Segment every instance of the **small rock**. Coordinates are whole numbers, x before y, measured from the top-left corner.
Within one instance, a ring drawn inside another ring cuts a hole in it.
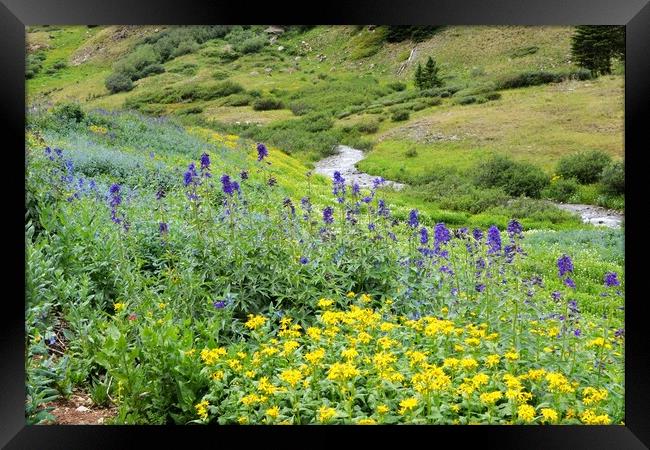
[[[294,59],[294,61],[298,61],[302,58],[300,56],[296,56]]]
[[[254,76],[259,75],[259,72],[255,71],[253,71],[249,73],[249,75]]]
[[[80,406],[76,408],[77,413],[78,412],[86,412],[90,411],[90,409],[84,406]]]
[[[268,67],[267,67],[263,70],[267,73],[270,73],[272,70],[272,68]]]
[[[278,49],[278,51],[282,51],[286,48],[283,46],[279,46]]]
[[[104,417],[100,417],[97,421],[98,424],[103,424],[104,422]]]

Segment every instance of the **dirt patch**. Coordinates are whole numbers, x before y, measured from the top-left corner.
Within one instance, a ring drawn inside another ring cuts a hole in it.
[[[414,121],[410,123],[388,131],[380,136],[379,141],[390,139],[406,139],[414,142],[426,144],[434,143],[442,141],[457,141],[467,136],[460,136],[456,134],[447,135],[435,130],[434,126],[435,122],[428,118]]]
[[[103,424],[117,415],[117,407],[111,406],[104,408],[100,408],[94,405],[89,395],[81,391],[75,391],[68,400],[63,399],[44,404],[44,406],[53,408],[50,412],[55,418],[55,420],[43,424],[72,425],[92,425]]]

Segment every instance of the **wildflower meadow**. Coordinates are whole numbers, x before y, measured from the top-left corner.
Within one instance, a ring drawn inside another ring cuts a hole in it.
[[[27,417],[31,424],[51,419],[49,402],[82,389],[97,406],[115,406],[114,424],[619,424],[624,417],[624,280],[621,231],[585,228],[561,231],[527,229],[516,216],[487,226],[452,224],[390,200],[391,189],[379,176],[365,189],[336,172],[330,180],[318,175],[271,145],[200,128],[184,127],[165,119],[96,110],[75,121],[45,112],[30,119],[27,137],[26,189],[26,249]]]

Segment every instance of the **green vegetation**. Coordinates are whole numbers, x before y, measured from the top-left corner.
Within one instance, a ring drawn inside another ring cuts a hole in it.
[[[556,172],[564,178],[575,178],[580,182],[586,184],[595,182],[599,180],[604,168],[611,163],[611,158],[608,154],[601,151],[593,150],[595,151],[577,153],[568,155],[560,159],[557,165]]]
[[[430,55],[423,70],[419,62],[414,75],[414,84],[419,90],[431,89],[442,86],[442,81],[438,75],[439,68],[437,67],[436,63]]]
[[[585,68],[595,75],[612,73],[611,63],[613,57],[624,61],[625,55],[625,26],[611,26],[597,25],[595,26],[577,26],[574,34],[572,38],[572,44],[571,48],[572,54],[580,66]]]

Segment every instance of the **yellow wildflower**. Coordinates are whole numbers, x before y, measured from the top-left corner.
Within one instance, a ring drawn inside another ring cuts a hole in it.
[[[285,355],[291,353],[301,345],[296,341],[294,340],[289,340],[291,341],[286,341],[283,345],[283,347]]]
[[[558,417],[558,413],[553,409],[549,408],[543,408],[542,407],[541,412],[543,419],[543,421],[548,422],[552,422],[550,423],[557,421]]]
[[[593,347],[591,346],[603,347],[607,349],[611,349],[612,347],[603,337],[599,337],[594,339],[587,342],[586,347]]]
[[[126,305],[122,302],[118,302],[113,304],[116,313],[118,313],[124,310]]]
[[[354,348],[350,348],[348,349],[344,349],[341,354],[343,357],[349,360],[354,359],[358,354],[357,350]]]
[[[278,417],[280,413],[280,410],[278,406],[274,406],[274,407],[269,408],[265,411],[266,415],[274,419]]]
[[[415,397],[411,397],[400,402],[400,408],[399,412],[402,416],[403,415],[407,412],[412,410],[416,407],[418,403],[418,399]]]
[[[324,309],[330,307],[334,302],[332,299],[322,298],[318,300],[317,305],[320,308]]]
[[[358,339],[362,344],[366,344],[372,341],[372,336],[366,332],[362,332],[358,334]]]
[[[376,421],[374,419],[370,418],[362,418],[357,421],[357,424],[362,425],[372,425],[376,424]]]
[[[382,415],[387,413],[391,410],[388,407],[388,406],[382,404],[377,407],[377,413]]]
[[[286,382],[292,386],[293,387],[294,386],[301,380],[302,376],[301,371],[292,369],[288,369],[283,371],[280,375],[280,379]]]
[[[468,357],[460,360],[460,366],[464,369],[470,370],[474,369],[478,367],[478,362],[474,359],[470,357]]]
[[[315,327],[310,327],[308,328],[307,329],[307,334],[311,339],[316,340],[320,339],[322,331],[319,328]]]
[[[360,300],[364,303],[370,303],[372,299],[370,296],[364,293],[360,296]]]
[[[387,322],[382,322],[382,324],[380,326],[380,330],[383,332],[389,332],[393,329],[397,327],[397,325],[393,323]]]
[[[238,419],[238,423],[242,425],[247,424],[248,422],[248,418],[244,416],[240,416]]]
[[[518,410],[518,418],[526,422],[531,422],[534,420],[535,416],[535,409],[531,406],[526,404],[522,404],[524,405],[519,406],[517,412]]]
[[[318,415],[318,420],[321,422],[327,422],[335,416],[336,412],[337,411],[333,408],[329,407],[322,406],[324,407],[319,408]]]
[[[202,420],[206,420],[208,417],[208,408],[209,404],[207,400],[202,400],[202,401],[195,405],[196,411],[197,409],[197,414]]]
[[[358,369],[353,365],[349,363],[335,363],[330,366],[328,373],[328,379],[335,381],[344,381],[356,377],[359,373]]]
[[[211,365],[215,363],[220,357],[226,355],[226,349],[221,347],[222,348],[209,349],[205,348],[201,351],[200,356],[203,362],[207,365]]]
[[[515,361],[515,360],[519,359],[519,354],[513,350],[513,351],[506,352],[504,356],[505,356],[505,358],[511,361]]]
[[[245,326],[253,330],[257,329],[261,327],[266,323],[266,319],[265,317],[260,315],[254,316],[253,314],[249,314],[248,316],[248,320],[245,324]]]
[[[210,377],[214,380],[216,381],[220,381],[224,376],[224,372],[222,371],[216,371],[212,373]]]
[[[488,355],[485,359],[485,363],[488,368],[490,368],[494,367],[499,364],[500,360],[500,356],[496,354],[490,354],[492,355]]]
[[[494,392],[484,393],[480,395],[480,400],[487,405],[490,405],[496,403],[503,396],[501,391],[492,391]]]
[[[160,302],[159,304],[158,302],[158,307],[161,309],[165,309],[167,305],[166,303]]]
[[[480,339],[476,338],[468,338],[464,340],[465,344],[471,346],[479,346],[481,342]]]
[[[354,298],[356,294],[352,291],[349,291],[346,295],[347,298]]]
[[[607,414],[597,415],[592,409],[587,409],[584,413],[580,415],[580,419],[584,424],[593,425],[607,425],[611,423],[611,420]]]
[[[315,350],[306,354],[305,355],[305,359],[313,365],[315,365],[319,363],[325,356],[325,351],[323,348],[319,348]]]
[[[591,387],[587,387],[583,389],[583,403],[588,406],[596,404],[608,398],[608,391],[605,389],[598,389]]]

